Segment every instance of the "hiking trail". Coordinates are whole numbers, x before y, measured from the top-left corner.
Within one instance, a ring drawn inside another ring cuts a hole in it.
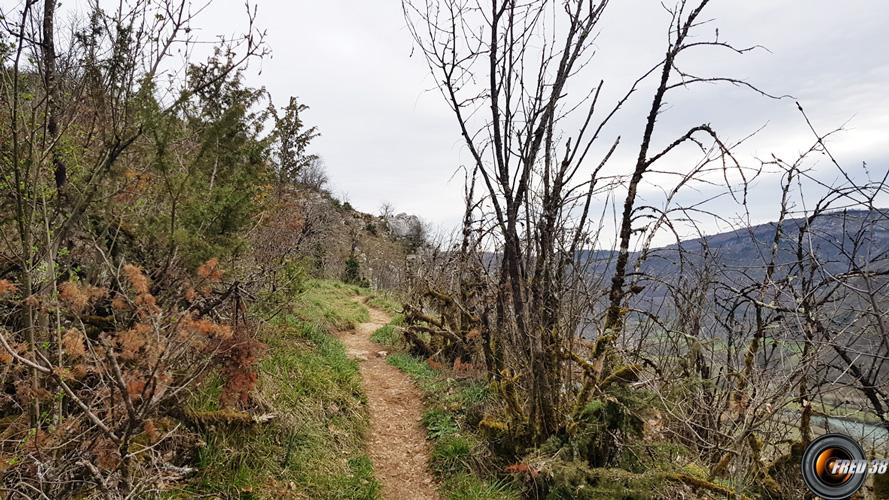
[[[385,348],[369,339],[372,333],[389,322],[390,318],[386,313],[368,306],[365,301],[360,301],[369,311],[370,321],[357,325],[355,329],[337,335],[344,344],[349,356],[357,360],[367,396],[370,416],[370,431],[368,445],[368,454],[373,464],[375,475],[382,485],[382,498],[402,500],[411,499],[439,499],[433,478],[427,467],[429,456],[425,432],[421,424],[423,410],[421,393],[408,376],[387,362]]]

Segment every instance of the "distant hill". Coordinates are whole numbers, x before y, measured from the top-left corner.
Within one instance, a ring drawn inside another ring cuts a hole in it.
[[[816,218],[809,224],[805,218],[785,219],[776,259],[776,278],[799,270],[798,248],[801,244],[804,261],[813,256],[822,270],[833,274],[848,272],[853,265],[862,269],[877,266],[882,269],[889,265],[889,210],[860,210],[829,213]],[[723,272],[734,274],[740,279],[760,280],[770,260],[777,224],[771,222],[732,231],[690,240],[653,250],[642,269],[646,273],[662,276],[679,273],[681,254],[685,264],[694,268],[702,264],[707,254]]]
[[[829,213],[816,218],[802,237],[804,255],[814,255],[825,270],[834,273],[847,271],[852,260],[860,266],[884,262],[889,266],[889,208],[869,211],[861,210]],[[764,269],[769,261],[777,223],[770,222],[749,227],[693,239],[650,250],[641,271],[645,273],[660,276],[675,275],[683,265],[694,268],[702,264],[706,255],[721,268],[746,273],[751,277],[761,276],[759,269]],[[778,269],[786,271],[797,262],[797,245],[801,227],[806,227],[806,218],[792,218],[784,221],[776,263]],[[591,264],[591,272],[608,274],[612,271],[617,252],[613,250],[583,250],[581,259]],[[629,264],[633,267],[641,253],[632,251]]]

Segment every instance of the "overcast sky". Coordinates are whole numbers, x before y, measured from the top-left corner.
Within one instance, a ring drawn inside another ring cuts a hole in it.
[[[468,159],[450,112],[436,91],[421,56],[414,54],[399,0],[350,1],[340,0],[259,1],[258,24],[268,30],[268,39],[273,55],[251,70],[249,83],[266,87],[281,105],[293,94],[311,108],[304,116],[307,122],[320,128],[321,135],[311,148],[324,159],[336,194],[345,196],[360,210],[375,213],[383,202],[391,202],[397,210],[416,214],[439,228],[456,225],[461,213],[462,176],[452,174]],[[752,0],[748,1],[712,0],[708,13],[720,31],[720,38],[742,45],[761,44],[770,50],[733,58],[724,53],[703,53],[691,62],[713,73],[745,78],[774,94],[791,94],[803,104],[818,127],[825,130],[847,124],[848,130],[832,144],[842,163],[854,166],[866,161],[872,171],[885,171],[889,157],[889,41],[889,2],[882,0]],[[746,153],[761,155],[775,152],[789,156],[807,146],[811,139],[792,99],[776,102],[733,87],[702,87],[672,97],[657,138],[664,143],[694,124],[711,123],[728,139],[738,139],[768,123],[768,128],[752,142]],[[596,70],[579,84],[591,86],[604,77],[607,90],[614,90],[659,60],[664,50],[664,35],[668,19],[656,0],[625,0],[612,2],[603,20],[594,63]],[[197,22],[208,36],[220,32],[234,32],[243,26],[243,5],[237,0],[218,0]],[[632,112],[645,109],[651,97],[641,93],[612,133],[632,136],[642,125]],[[758,190],[761,201],[775,201],[771,189]]]

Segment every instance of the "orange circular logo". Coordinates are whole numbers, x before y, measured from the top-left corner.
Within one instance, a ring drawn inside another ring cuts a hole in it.
[[[846,473],[834,472],[842,469],[837,468],[838,460],[850,460],[853,458],[844,449],[832,447],[825,449],[818,454],[815,463],[815,472],[819,479],[828,484],[837,485],[842,484],[852,478],[853,474],[846,469]]]
[[[867,472],[867,465],[863,450],[855,440],[848,436],[841,434],[826,434],[811,442],[804,452],[801,467],[802,475],[805,483],[812,492],[826,500],[839,500],[848,498],[862,487],[865,481]]]

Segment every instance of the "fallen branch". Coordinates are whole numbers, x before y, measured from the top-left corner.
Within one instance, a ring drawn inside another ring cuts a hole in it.
[[[267,423],[277,418],[277,415],[269,413],[268,414],[256,415],[246,412],[228,409],[211,411],[199,411],[195,412],[187,411],[182,414],[178,417],[190,424],[203,427],[212,426],[249,426]]]

